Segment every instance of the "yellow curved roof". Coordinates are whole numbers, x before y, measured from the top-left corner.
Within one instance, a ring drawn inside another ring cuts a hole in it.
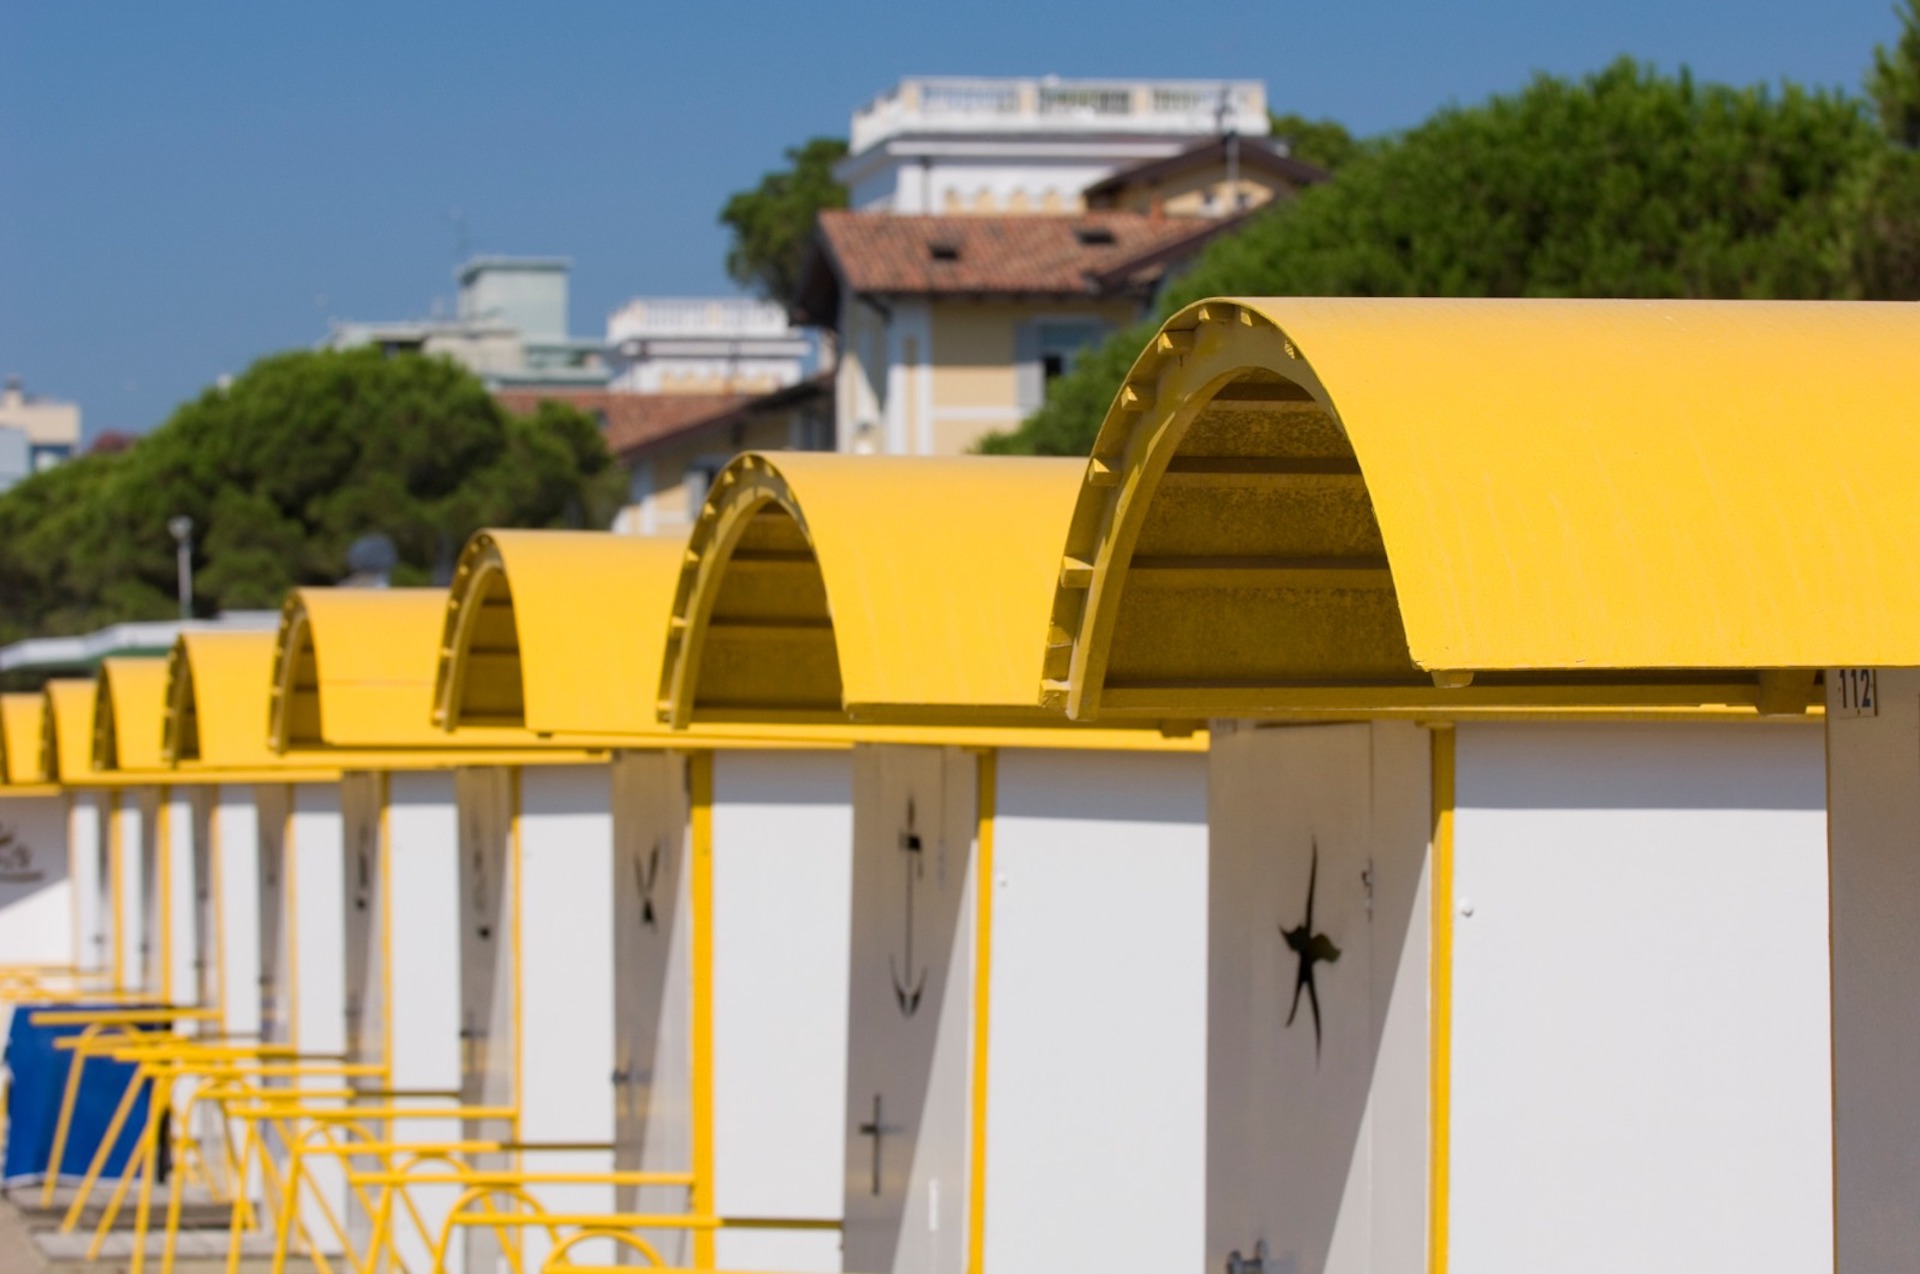
[[[476,728],[453,739],[433,724],[433,692],[448,593],[440,589],[341,589],[306,587],[288,593],[276,639],[270,710],[270,742],[276,751],[327,752],[326,764],[352,768],[561,759],[557,751],[524,729]]]
[[[938,724],[1067,725],[1037,705],[1034,693],[1058,558],[1083,466],[1072,460],[969,457],[936,459],[784,453],[741,455],[716,477],[694,530],[677,587],[660,683],[660,711],[677,726],[702,721],[863,720]]]
[[[466,732],[475,727],[527,729],[539,734],[640,735],[664,733],[652,709],[670,608],[686,546],[680,538],[537,530],[487,530],[472,536],[461,555],[446,607],[435,683],[434,720],[444,729]]]
[[[43,733],[40,753],[53,778],[64,785],[101,784],[109,780],[94,764],[93,745],[96,685],[93,679],[68,678],[51,680],[42,688],[46,706],[42,721]]]
[[[157,657],[110,657],[102,660],[97,673],[92,736],[94,768],[110,775],[163,777],[168,767],[162,755],[163,725],[167,694],[168,660]]]
[[[686,731],[671,730],[659,718],[655,705],[671,606],[688,546],[683,539],[580,532],[489,530],[471,538],[456,570],[448,607],[435,694],[435,721],[453,722],[456,741],[478,727],[528,727],[551,738],[587,743],[732,749],[844,747],[854,742],[937,743],[973,746],[1204,747],[1204,740],[1161,740],[1141,731],[947,729],[849,724],[837,710],[829,721],[747,720],[731,724],[701,723]]]
[[[269,746],[269,707],[276,664],[276,633],[264,631],[194,631],[181,634],[169,655],[167,696],[162,748],[163,759],[179,773],[229,781],[254,777],[286,780],[296,775],[296,767]],[[307,776],[308,768],[299,767],[297,774]]]
[[[1304,704],[1623,704],[1792,710],[1812,696],[1813,670],[1835,664],[1920,664],[1920,380],[1910,369],[1920,341],[1920,308],[1911,304],[1239,298],[1201,302],[1172,318],[1137,361],[1096,442],[1061,565],[1042,697],[1077,717],[1184,710],[1227,715]]]
[[[46,709],[44,695],[35,693],[0,693],[0,781],[13,788],[48,784],[51,780],[42,751]]]

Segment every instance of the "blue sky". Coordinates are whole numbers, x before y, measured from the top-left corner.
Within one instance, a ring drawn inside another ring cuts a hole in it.
[[[473,250],[572,256],[574,330],[598,333],[606,313],[630,295],[728,291],[716,214],[725,197],[779,162],[781,148],[816,133],[844,134],[851,109],[905,74],[1264,77],[1275,107],[1338,118],[1364,134],[1406,127],[1440,106],[1515,88],[1533,72],[1584,73],[1623,53],[1716,80],[1858,87],[1873,46],[1897,31],[1888,0],[1567,3],[1563,0],[1188,0],[1111,0],[1101,5],[1002,0],[936,6],[894,3],[498,4],[84,4],[0,0],[0,369],[83,405],[88,431],[147,429],[214,378],[272,350],[314,343],[332,317],[407,318],[451,294],[459,209]]]

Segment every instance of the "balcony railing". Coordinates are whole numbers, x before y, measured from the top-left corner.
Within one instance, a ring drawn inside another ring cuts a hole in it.
[[[780,305],[748,298],[637,298],[610,315],[607,330],[609,342],[648,337],[782,337],[793,333],[786,312]]]
[[[851,150],[861,152],[893,135],[916,132],[1100,131],[1207,135],[1231,127],[1235,132],[1264,134],[1267,129],[1265,84],[1257,81],[1120,81],[917,77],[906,79],[853,114]]]

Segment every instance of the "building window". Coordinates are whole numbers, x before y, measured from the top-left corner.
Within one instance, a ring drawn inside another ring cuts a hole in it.
[[[1048,383],[1072,370],[1084,351],[1103,337],[1106,330],[1100,323],[1039,323],[1038,328],[1039,359],[1043,383]]]
[[[1103,338],[1108,330],[1104,324],[1089,318],[1022,323],[1015,327],[1014,338],[1016,407],[1024,414],[1041,407],[1048,383],[1072,370],[1085,350]]]
[[[629,475],[628,506],[622,512],[620,520],[616,521],[615,529],[629,533],[652,534],[657,530],[657,512],[654,500],[654,470],[652,461],[642,460],[635,464]]]
[[[725,464],[725,460],[709,459],[690,464],[686,469],[684,483],[686,490],[686,516],[689,523],[697,519],[714,480]]]
[[[798,412],[796,449],[806,451],[831,451],[835,449],[833,422],[822,412],[816,409],[808,409]]]

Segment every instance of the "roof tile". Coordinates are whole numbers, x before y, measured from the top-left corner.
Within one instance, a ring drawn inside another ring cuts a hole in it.
[[[1162,218],[1133,213],[970,215],[896,215],[834,210],[820,214],[819,232],[848,292],[872,295],[955,294],[1084,295],[1094,290],[1092,276],[1110,276],[1116,266],[1193,235],[1204,225],[1188,218]]]

